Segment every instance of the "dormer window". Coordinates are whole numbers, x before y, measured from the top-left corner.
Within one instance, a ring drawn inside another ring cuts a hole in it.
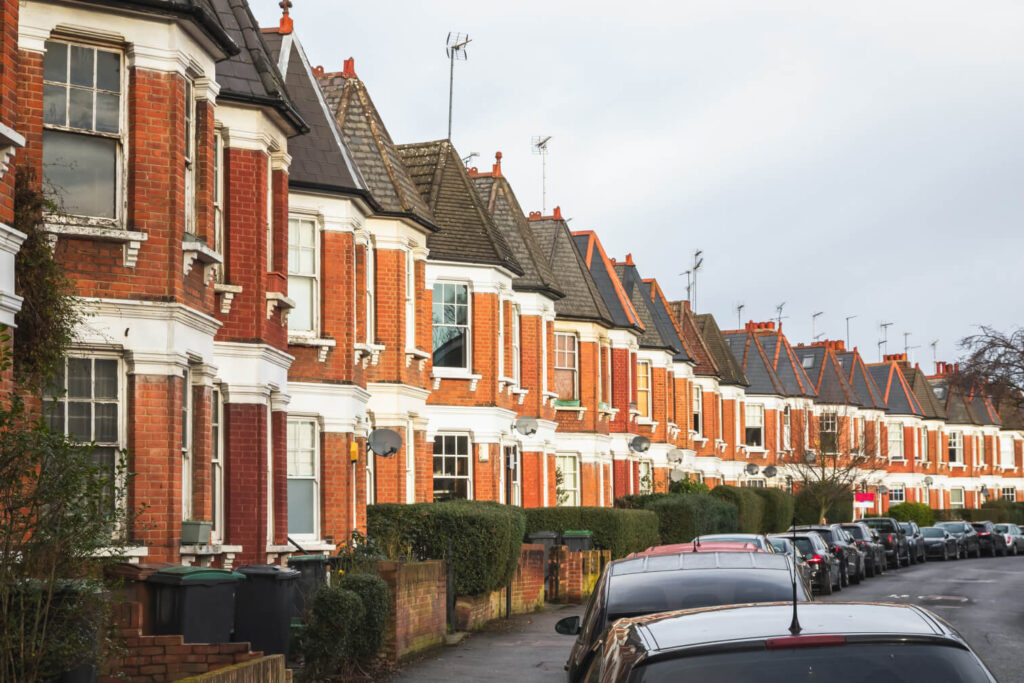
[[[814,355],[804,355],[801,361],[802,367],[806,369],[813,367],[814,363]]]

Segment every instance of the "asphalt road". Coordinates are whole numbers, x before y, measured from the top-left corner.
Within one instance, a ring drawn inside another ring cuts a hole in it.
[[[944,618],[960,632],[986,664],[1000,683],[1024,683],[1024,659],[1021,655],[1024,638],[1024,557],[965,559],[945,562],[935,561],[887,572],[883,576],[863,581],[859,586],[850,586],[837,593],[820,599],[834,602],[851,601],[872,601],[910,603],[922,606]]]
[[[822,599],[830,601],[870,601],[912,603],[926,607],[947,620],[964,636],[1001,683],[1024,683],[1024,557],[990,558],[949,561],[934,561],[885,573]],[[520,683],[564,682],[564,666],[573,638],[555,634],[553,625],[559,618],[582,613],[583,606],[553,606],[540,613],[522,615],[492,623],[488,630],[470,635],[458,645],[435,651],[421,660],[407,664],[392,680],[396,682],[513,681]]]

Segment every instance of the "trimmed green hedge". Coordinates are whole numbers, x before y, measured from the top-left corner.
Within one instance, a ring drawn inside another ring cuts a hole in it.
[[[525,510],[526,520],[526,533],[552,531],[560,534],[568,530],[588,530],[593,532],[594,545],[598,548],[610,550],[614,560],[642,550],[659,543],[658,518],[654,513],[646,510],[593,507],[567,507],[535,508]]]
[[[369,574],[341,574],[336,581],[337,588],[351,591],[359,596],[364,608],[363,626],[358,630],[352,643],[353,657],[356,661],[368,661],[378,653],[383,643],[390,607],[389,591],[386,582],[378,576]]]
[[[738,510],[738,518],[739,532],[759,534],[765,531],[764,524],[764,514],[765,504],[763,499],[750,488],[743,488],[726,485],[719,485],[710,490],[710,494],[736,506]]]
[[[500,589],[514,576],[526,527],[526,518],[522,508],[483,501],[447,501],[438,503],[400,504],[380,504],[367,506],[367,534],[388,557],[414,557],[421,560],[446,558],[449,540],[451,545],[456,589],[457,595],[475,595]]]
[[[299,677],[301,681],[319,681],[330,680],[359,661],[355,653],[361,650],[361,631],[365,623],[366,609],[359,594],[339,586],[326,586],[315,592],[304,617],[305,626],[297,637],[296,646],[304,661]]]
[[[671,494],[647,502],[647,509],[658,516],[661,541],[664,544],[687,543],[698,535],[736,532],[739,527],[737,506],[717,497],[704,494]]]
[[[987,501],[981,506],[981,510],[1000,510],[1005,512],[1006,520],[1000,520],[1000,522],[1007,522],[1020,525],[1024,523],[1024,502],[1017,502],[999,499],[1001,500],[995,500]]]
[[[934,511],[925,503],[905,502],[890,506],[888,510],[888,515],[893,518],[898,520],[907,522],[912,521],[917,523],[921,527],[930,526],[934,525],[935,519]]]
[[[764,505],[763,520],[764,531],[771,533],[778,533],[786,530],[792,525],[795,504],[794,497],[781,489],[764,487],[766,488],[754,488],[746,489],[761,497]]]

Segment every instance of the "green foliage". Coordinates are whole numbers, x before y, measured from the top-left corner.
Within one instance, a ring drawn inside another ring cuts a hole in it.
[[[456,591],[458,595],[474,595],[496,590],[507,584],[515,572],[524,536],[526,532],[524,512],[521,508],[482,501],[446,501],[437,503],[370,505],[367,509],[367,534],[387,556],[393,559],[446,559],[454,565]],[[448,557],[449,541],[453,555]]]
[[[349,590],[359,596],[364,609],[363,626],[358,630],[352,645],[352,657],[358,661],[368,661],[378,653],[383,642],[390,608],[389,590],[385,581],[378,576],[369,574],[344,574],[338,578],[336,584],[339,589]]]
[[[764,505],[763,520],[764,532],[775,533],[785,531],[792,523],[795,502],[793,496],[781,489],[764,487],[766,488],[752,488],[746,489],[761,497]]]
[[[829,482],[815,482],[803,485],[795,498],[794,514],[798,524],[818,524],[823,516],[829,523],[844,523],[852,521],[853,515],[853,495],[848,488]]]
[[[601,507],[555,507],[529,509],[525,511],[527,524],[526,533],[541,531],[553,531],[560,534],[568,530],[588,530],[593,532],[594,543],[597,548],[610,550],[613,560],[658,544],[658,520],[654,513],[644,510],[607,508]]]
[[[660,538],[663,544],[687,543],[698,535],[736,532],[739,528],[737,506],[718,497],[698,494],[671,494],[650,500],[646,508],[658,516]]]
[[[889,507],[888,512],[888,516],[900,521],[912,521],[917,523],[919,527],[932,526],[935,521],[935,517],[934,513],[926,503],[904,502]]]
[[[764,512],[765,504],[762,498],[751,489],[724,485],[720,485],[710,490],[711,495],[719,498],[736,506],[738,510],[739,531],[743,533],[753,533],[758,534],[764,532]]]
[[[710,491],[709,487],[702,482],[694,481],[688,479],[684,479],[679,481],[671,482],[667,492],[674,494],[705,494]]]
[[[999,499],[1001,500],[989,500],[982,504],[981,509],[986,514],[993,514],[989,511],[999,510],[1007,517],[997,521],[1000,523],[1007,522],[1020,525],[1024,524],[1024,502],[1018,502]],[[991,518],[991,521],[996,522],[997,520]]]
[[[54,208],[38,188],[34,171],[30,166],[20,165],[15,172],[14,218],[12,227],[26,234],[26,238],[15,258],[15,292],[23,298],[20,311],[14,316],[18,331],[14,341],[15,357],[15,375],[22,384],[36,388],[44,386],[62,364],[67,350],[74,338],[74,331],[81,317],[74,298],[74,287],[55,257],[42,224],[44,211],[52,213]]]
[[[361,630],[365,627],[367,611],[359,594],[354,591],[338,586],[324,586],[315,593],[304,616],[305,626],[297,638],[296,648],[304,663],[299,676],[300,681],[321,681],[330,680],[348,670],[359,661],[356,655],[360,650],[362,639]]]
[[[648,505],[651,501],[658,500],[666,497],[672,495],[667,493],[651,493],[649,494],[630,494],[616,498],[613,503],[613,507],[621,509],[646,509]]]

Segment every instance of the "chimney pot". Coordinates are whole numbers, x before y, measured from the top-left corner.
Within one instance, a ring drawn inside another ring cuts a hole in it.
[[[560,208],[560,206],[555,206],[553,212],[553,218],[556,220],[562,220],[562,216]]]
[[[344,60],[343,66],[342,77],[345,78],[350,78],[354,79],[358,78],[355,71],[354,66],[354,59],[355,58],[351,57]]]

